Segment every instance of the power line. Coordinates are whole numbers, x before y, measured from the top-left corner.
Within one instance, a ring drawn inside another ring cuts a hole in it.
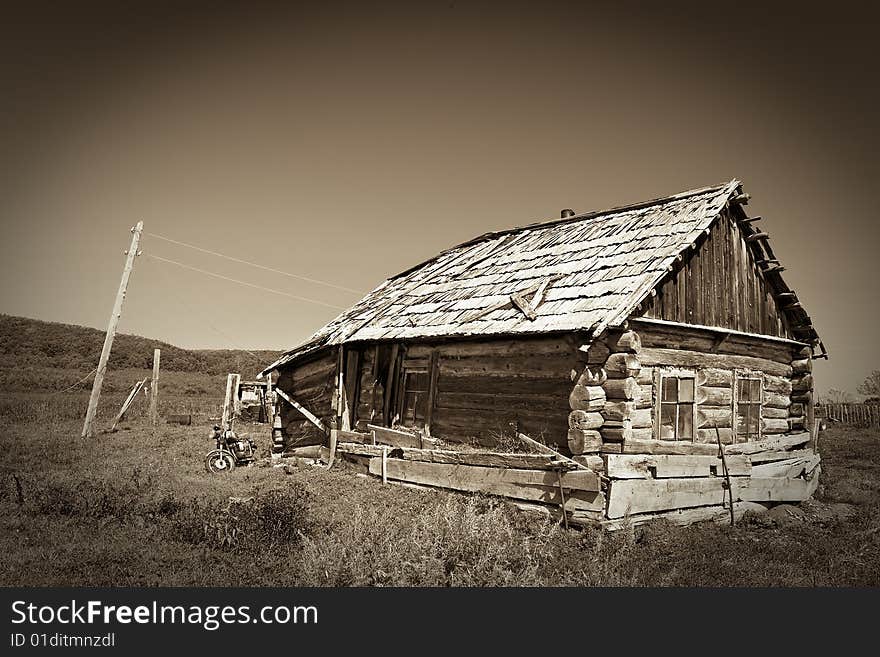
[[[203,318],[203,321],[218,334],[235,343],[236,339],[223,331],[211,322],[210,318]],[[181,308],[187,307],[187,305],[183,298],[179,293],[177,288],[169,278],[166,278],[173,295],[180,304]],[[249,354],[257,360],[262,362],[264,359],[248,349],[241,347],[235,347]],[[161,276],[166,277],[166,272],[160,268]]]
[[[250,283],[205,270],[173,260],[147,253],[143,253],[148,257],[164,262],[172,264],[226,281],[232,282],[284,296],[298,300],[316,304],[338,310],[344,310],[345,308],[326,303],[322,301],[299,296],[282,291]]]
[[[89,378],[97,371],[97,367],[96,367],[78,381],[70,386],[60,391],[56,391],[50,395],[50,397],[67,392],[71,390],[87,380]]]
[[[187,243],[144,231],[147,235],[172,243],[236,262],[286,276],[329,287],[359,295],[364,295],[363,291],[354,289],[313,278],[287,272],[237,258]]]

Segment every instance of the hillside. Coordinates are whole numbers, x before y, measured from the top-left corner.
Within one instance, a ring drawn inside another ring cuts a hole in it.
[[[87,373],[97,365],[104,339],[105,332],[92,328],[0,314],[0,370],[60,369]],[[117,334],[114,341],[109,366],[112,370],[131,369],[139,370],[151,368],[154,347],[161,349],[161,366],[163,371],[171,371],[215,375],[237,372],[249,379],[280,355],[280,351],[264,350],[249,352],[242,350],[187,350],[156,340],[134,335]]]

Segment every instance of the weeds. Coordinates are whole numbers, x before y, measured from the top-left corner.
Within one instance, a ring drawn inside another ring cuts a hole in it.
[[[407,489],[353,476],[344,469],[242,467],[220,477],[205,473],[201,459],[209,447],[203,427],[149,427],[135,423],[132,429],[86,441],[78,438],[78,419],[58,420],[52,433],[34,421],[8,424],[0,443],[6,458],[0,471],[0,585],[383,586],[877,586],[880,582],[880,464],[877,447],[880,432],[829,431],[824,438],[823,502],[855,505],[858,512],[849,519],[781,526],[766,516],[747,516],[734,527],[707,525],[682,528],[663,523],[634,527],[610,534],[595,530],[571,531],[522,513],[499,498]],[[268,454],[269,428],[255,425],[253,432],[263,455]]]

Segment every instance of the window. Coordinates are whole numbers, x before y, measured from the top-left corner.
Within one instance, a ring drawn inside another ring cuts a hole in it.
[[[429,386],[429,376],[427,370],[405,369],[403,375],[403,401],[401,411],[400,424],[404,426],[424,426],[426,418]]]
[[[760,376],[751,374],[737,372],[736,377],[736,442],[746,442],[760,438],[761,426],[762,380]]]
[[[663,372],[660,376],[660,393],[659,438],[666,440],[694,440],[694,378],[693,373],[676,372],[667,374]]]

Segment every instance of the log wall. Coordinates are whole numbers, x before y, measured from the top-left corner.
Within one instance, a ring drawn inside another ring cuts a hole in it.
[[[569,449],[575,454],[602,453],[604,464],[607,524],[613,529],[625,515],[636,523],[662,516],[680,523],[723,516],[732,504],[736,514],[752,508],[756,504],[806,500],[815,490],[820,472],[818,455],[813,452],[811,351],[794,343],[743,336],[734,337],[707,330],[633,321],[638,330],[610,331],[588,346],[587,363],[570,397]],[[695,424],[693,441],[658,440],[658,395],[661,372],[668,370],[686,370],[694,374]],[[761,433],[746,442],[735,434],[737,372],[761,378],[763,394]],[[725,464],[719,459],[718,437],[726,452]],[[727,489],[724,464],[732,481]],[[753,462],[761,465],[752,471]]]
[[[578,366],[580,353],[574,340],[568,337],[553,336],[521,339],[408,345],[405,363],[411,359],[429,360],[433,351],[437,366],[436,391],[430,425],[430,434],[448,441],[469,442],[492,446],[512,436],[515,430],[511,425],[518,425],[520,431],[536,439],[555,445],[565,445],[568,426],[568,399],[571,388],[571,371]]]
[[[565,447],[568,428],[568,401],[572,385],[572,373],[582,365],[586,353],[578,351],[579,341],[570,336],[541,336],[530,338],[426,342],[355,346],[349,348],[362,350],[359,393],[355,427],[362,431],[367,422],[390,425],[400,410],[402,395],[400,388],[400,372],[409,369],[427,370],[434,379],[434,392],[430,405],[427,433],[449,442],[463,442],[491,446],[512,438],[516,426],[530,437]]]
[[[327,424],[335,414],[332,405],[336,385],[337,351],[329,349],[306,363],[297,363],[294,367],[281,368],[276,386],[300,403]],[[313,424],[304,418],[301,413],[285,402],[280,401],[280,413],[285,450],[295,446],[315,445],[324,443],[325,435]]]

